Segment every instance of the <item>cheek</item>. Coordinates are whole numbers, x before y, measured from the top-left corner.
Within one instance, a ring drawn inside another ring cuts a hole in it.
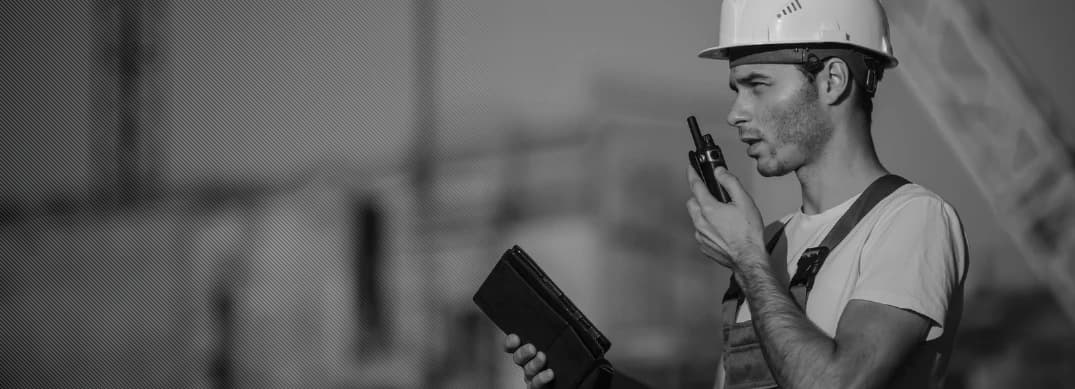
[[[753,117],[751,121],[751,127],[758,131],[758,135],[767,143],[772,144],[778,140],[777,134],[779,125],[774,118],[773,107],[767,104],[755,104],[753,107]]]
[[[765,141],[764,149],[759,150],[760,154],[770,160],[766,162],[778,165],[795,164],[804,158],[806,152],[803,148],[806,139],[803,120],[808,119],[795,110],[766,109],[759,117],[759,125],[762,129],[762,136]]]
[[[812,144],[817,142],[814,138],[818,136],[821,131],[819,124],[810,104],[806,101],[793,101],[784,105],[782,109],[771,111],[771,124],[774,128],[775,142],[783,148],[791,150],[804,151],[798,149],[805,148],[810,149]]]
[[[778,150],[784,149],[793,144],[789,131],[790,126],[794,126],[794,122],[787,118],[785,112],[767,107],[759,112],[756,122],[765,146],[767,150],[762,151],[774,156]]]

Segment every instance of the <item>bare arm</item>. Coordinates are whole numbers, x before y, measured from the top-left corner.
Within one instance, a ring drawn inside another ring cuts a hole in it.
[[[762,243],[762,226],[760,214],[749,195],[745,192],[736,178],[721,167],[714,174],[733,199],[727,204],[716,202],[692,169],[687,169],[694,197],[688,201],[687,207],[696,228],[696,236],[705,253],[718,262],[732,269],[749,302],[754,325],[770,368],[779,384],[787,388],[845,388],[874,387],[883,385],[919,343],[925,340],[931,323],[929,319],[916,313],[879,303],[862,300],[851,300],[843,311],[834,337],[830,337],[809,320],[794,301],[784,282],[776,276]]]
[[[789,293],[780,283],[769,268],[767,260],[735,261],[747,265],[739,267],[735,273],[738,281],[744,288],[751,310],[752,318],[774,377],[785,388],[869,388],[883,386],[916,346],[925,339],[930,323],[929,319],[912,312],[879,303],[862,300],[851,300],[845,308],[838,324],[835,338],[831,338],[806,318]],[[753,251],[744,255],[765,255],[764,251]]]

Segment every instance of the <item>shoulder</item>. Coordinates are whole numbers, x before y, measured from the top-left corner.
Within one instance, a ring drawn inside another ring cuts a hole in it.
[[[954,207],[939,195],[923,186],[911,183],[903,186],[881,201],[867,217],[869,221],[866,225],[867,247],[880,245],[885,246],[884,242],[898,242],[908,250],[919,249],[930,250],[938,245],[946,246],[960,254],[965,251],[965,238],[962,223]]]
[[[918,313],[934,321],[927,339],[934,339],[941,334],[953,294],[965,279],[969,261],[964,233],[955,209],[939,195],[917,184],[906,184],[878,204],[867,218],[871,219],[863,231],[863,246],[858,258],[860,277],[851,298],[882,303]]]
[[[925,219],[949,219],[958,223],[959,218],[954,207],[936,193],[918,184],[910,183],[901,187],[877,204],[874,211],[877,223],[882,223],[896,219],[916,218]]]

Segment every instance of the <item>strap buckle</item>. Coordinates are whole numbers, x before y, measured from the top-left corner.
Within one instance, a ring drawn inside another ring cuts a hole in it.
[[[816,275],[820,270],[830,251],[829,247],[819,246],[808,249],[803,253],[798,262],[797,269],[790,283],[790,286],[805,286],[808,291],[812,289]]]

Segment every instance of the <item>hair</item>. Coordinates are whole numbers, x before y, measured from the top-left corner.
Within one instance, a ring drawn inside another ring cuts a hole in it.
[[[871,94],[866,92],[856,80],[856,77],[861,77],[861,75],[851,74],[848,85],[853,85],[851,93],[849,96],[853,103],[862,109],[866,116],[867,123],[872,123],[872,118],[873,103]],[[817,74],[825,67],[821,66],[811,66],[807,64],[795,64],[795,66],[806,78],[809,83],[813,84],[816,80]],[[879,68],[875,71],[881,71]]]

